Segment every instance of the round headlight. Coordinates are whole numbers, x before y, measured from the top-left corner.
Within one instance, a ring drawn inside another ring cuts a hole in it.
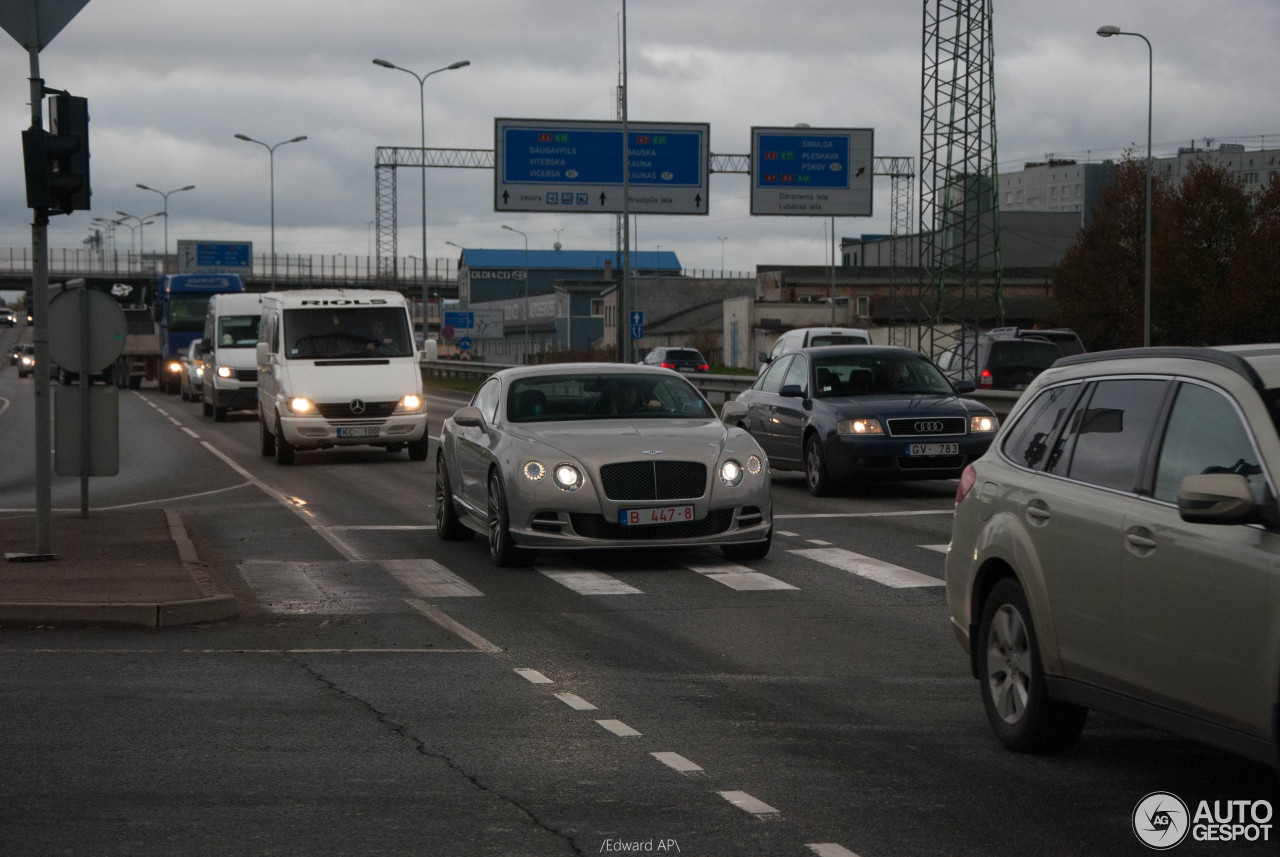
[[[720,468],[720,479],[728,486],[733,487],[739,484],[743,478],[743,467],[736,461],[731,459],[723,462]]]
[[[565,491],[577,491],[582,485],[584,480],[581,471],[576,467],[570,464],[561,464],[554,467],[553,478],[556,485]]]
[[[526,478],[532,481],[538,481],[545,477],[546,469],[544,465],[537,461],[527,461],[523,468],[523,472]]]

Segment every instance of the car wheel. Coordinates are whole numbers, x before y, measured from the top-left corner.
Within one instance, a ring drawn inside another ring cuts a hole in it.
[[[437,455],[436,464],[435,493],[435,520],[438,538],[445,541],[463,541],[471,539],[474,534],[472,530],[463,524],[458,516],[443,453]]]
[[[813,496],[828,496],[832,490],[831,480],[827,471],[822,443],[817,434],[810,436],[805,447],[804,462],[807,488]]]
[[[1015,751],[1050,753],[1065,751],[1073,745],[1084,727],[1089,709],[1072,704],[1054,701],[1048,695],[1035,633],[1024,593],[1016,581],[1006,578],[993,587],[984,606],[977,639],[977,663],[983,703],[990,723],[1000,741],[1008,748]]]
[[[266,424],[267,420],[263,414],[259,413],[260,443],[260,450],[262,455],[268,457],[275,455],[276,449],[276,444],[275,437],[267,427]]]
[[[500,477],[495,469],[489,476],[487,504],[488,520],[487,526],[489,547],[492,560],[498,567],[512,567],[530,565],[533,558],[531,552],[516,546],[509,532],[509,519],[505,491]]]
[[[771,528],[764,541],[748,543],[728,544],[721,546],[721,550],[728,559],[735,561],[762,560],[768,553],[771,547],[772,535]]]
[[[278,464],[283,465],[290,465],[294,463],[296,449],[286,438],[283,433],[278,417],[275,424],[275,459]]]

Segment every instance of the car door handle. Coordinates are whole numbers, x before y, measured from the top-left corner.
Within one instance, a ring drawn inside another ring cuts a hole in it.
[[[1156,541],[1152,539],[1134,532],[1130,532],[1126,534],[1126,541],[1135,548],[1146,550],[1154,550],[1158,545]]]
[[[1045,506],[1032,503],[1026,509],[1026,516],[1030,518],[1035,522],[1042,523],[1047,521],[1052,517],[1050,512]]]

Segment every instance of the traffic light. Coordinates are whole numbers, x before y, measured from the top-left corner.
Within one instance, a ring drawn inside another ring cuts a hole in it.
[[[90,191],[88,116],[87,99],[61,92],[50,96],[50,130],[46,132],[35,127],[22,131],[28,207],[61,214],[90,209]]]

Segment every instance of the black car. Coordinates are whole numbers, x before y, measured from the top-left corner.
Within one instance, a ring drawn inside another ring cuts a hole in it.
[[[939,356],[937,365],[951,381],[967,380],[975,383],[979,389],[1024,391],[1035,377],[1063,356],[1064,352],[1057,343],[1042,336],[1024,336],[1008,332],[1014,329],[998,329],[988,333],[979,334],[953,346]]]
[[[709,364],[703,355],[696,349],[684,347],[656,347],[646,354],[641,363],[648,365],[654,365],[684,373],[709,372]]]
[[[999,421],[986,405],[957,395],[974,389],[971,383],[952,384],[924,355],[910,349],[884,346],[834,346],[801,350],[774,361],[752,387],[735,398],[746,409],[726,407],[725,419],[744,426],[762,446],[773,468],[805,471],[810,492],[818,496],[830,493],[838,484],[869,480],[903,480],[953,478],[989,447]]]

